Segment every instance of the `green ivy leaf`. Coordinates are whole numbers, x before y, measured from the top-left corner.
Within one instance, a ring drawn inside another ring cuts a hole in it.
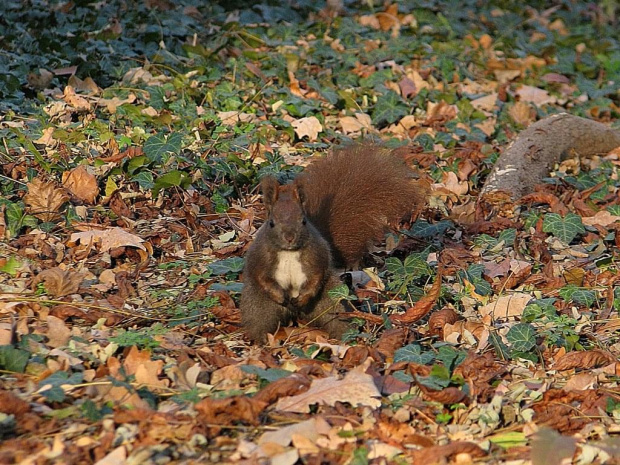
[[[78,372],[74,373],[70,376],[67,372],[62,371],[58,371],[43,380],[39,382],[39,388],[46,388],[40,392],[49,402],[62,402],[65,398],[65,392],[61,386],[66,385],[75,385],[81,383],[83,380],[83,374]]]
[[[238,273],[242,271],[244,264],[244,259],[240,257],[233,257],[229,258],[210,263],[208,267],[211,272],[216,275],[223,275],[229,273]]]
[[[379,98],[377,103],[375,106],[371,116],[374,124],[378,126],[386,123],[390,125],[409,113],[408,107],[404,103],[401,97],[393,91],[388,91],[385,95]]]
[[[405,260],[403,266],[406,275],[411,277],[416,278],[430,274],[431,270],[427,263],[418,255],[409,255]]]
[[[171,187],[180,187],[187,188],[191,182],[191,179],[187,173],[178,170],[174,170],[163,175],[159,177],[155,180],[154,185],[152,191],[154,197],[157,197],[158,193],[163,189]]]
[[[424,238],[429,238],[442,235],[450,228],[454,227],[453,221],[445,220],[432,224],[425,221],[417,220],[412,226],[409,231],[405,231],[405,234],[415,237]]]
[[[30,353],[24,350],[17,349],[9,345],[0,346],[0,368],[12,372],[23,373],[30,357]]]
[[[463,362],[467,355],[466,351],[458,350],[448,345],[444,345],[439,347],[437,357],[436,355],[437,360],[442,362],[445,367],[452,371],[459,365]]]
[[[571,301],[583,306],[590,307],[596,302],[596,294],[594,290],[581,288],[574,285],[569,285],[559,290],[559,294],[564,300]]]
[[[426,352],[422,352],[421,346],[417,344],[410,344],[397,350],[394,355],[394,361],[395,363],[403,361],[406,362],[411,362],[425,365],[426,364],[430,363],[435,359],[435,355],[431,351]]]
[[[421,384],[425,386],[430,389],[436,390],[440,390],[445,388],[449,386],[451,381],[450,371],[444,366],[438,365],[434,365],[431,370],[429,376],[416,376],[417,381]]]
[[[157,134],[148,138],[143,147],[143,151],[149,160],[160,164],[166,154],[171,154],[178,155],[180,152],[182,139],[180,133],[173,133],[167,138],[162,134]]]
[[[328,290],[328,294],[330,298],[337,301],[346,300],[351,300],[356,298],[350,295],[349,287],[345,284],[342,284],[334,288]]]
[[[543,231],[550,233],[568,245],[578,234],[586,233],[583,225],[581,217],[573,213],[569,212],[565,217],[561,217],[558,213],[549,213],[544,216],[543,223]]]
[[[514,351],[527,352],[535,346],[536,342],[536,332],[534,327],[528,323],[518,323],[510,328],[506,336],[507,339]]]
[[[279,379],[284,378],[292,374],[292,372],[287,370],[275,368],[265,369],[259,367],[254,365],[242,365],[241,370],[247,373],[256,375],[260,378],[270,383]]]

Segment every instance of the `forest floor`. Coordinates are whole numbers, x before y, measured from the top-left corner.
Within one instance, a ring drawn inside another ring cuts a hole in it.
[[[230,9],[230,2],[147,0],[4,1],[0,7],[0,463],[34,464],[294,463],[315,464],[421,463],[620,464],[620,149],[585,160],[568,157],[538,187],[508,210],[482,218],[475,200],[494,162],[529,124],[562,111],[620,128],[620,44],[617,1],[553,2],[406,1],[377,5],[367,2],[266,2]],[[240,327],[238,305],[244,253],[265,216],[256,185],[268,173],[288,180],[332,146],[362,139],[407,151],[409,161],[433,187],[420,218],[393,231],[367,260],[369,283],[344,291],[348,300],[375,318],[356,319],[343,341],[329,340],[320,329],[283,328],[262,347],[249,342]],[[406,325],[391,317],[424,305],[428,315]]]

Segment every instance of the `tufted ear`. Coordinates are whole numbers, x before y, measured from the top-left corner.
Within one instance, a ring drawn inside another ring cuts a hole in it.
[[[265,176],[261,181],[261,189],[263,197],[263,201],[266,207],[270,210],[276,202],[278,198],[280,185],[276,178],[272,176]]]
[[[299,203],[305,211],[305,203],[306,199],[305,192],[303,186],[303,175],[296,177],[293,183],[294,190],[294,194]]]

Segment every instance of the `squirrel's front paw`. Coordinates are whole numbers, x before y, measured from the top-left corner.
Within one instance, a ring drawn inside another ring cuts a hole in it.
[[[280,305],[286,305],[288,298],[288,297],[285,291],[280,287],[275,287],[270,289],[268,293],[271,300]]]
[[[295,307],[302,308],[306,306],[309,303],[313,296],[311,293],[303,293],[301,294],[300,294],[296,297],[291,299],[291,302]]]

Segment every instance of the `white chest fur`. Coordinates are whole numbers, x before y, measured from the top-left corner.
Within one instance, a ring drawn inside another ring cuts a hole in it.
[[[297,251],[280,251],[277,258],[278,262],[275,269],[275,279],[282,288],[289,291],[292,298],[298,297],[301,288],[307,279],[304,273],[300,259],[301,252]]]

